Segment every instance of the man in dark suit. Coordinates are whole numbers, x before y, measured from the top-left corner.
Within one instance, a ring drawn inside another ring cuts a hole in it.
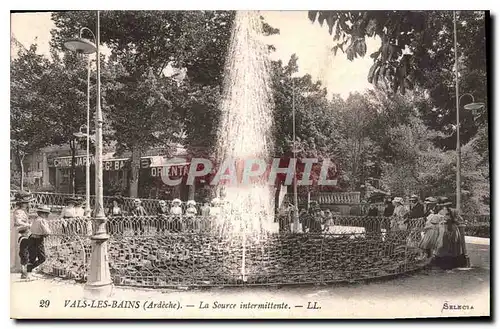
[[[419,200],[417,195],[412,195],[409,200],[410,202],[410,211],[408,215],[409,220],[410,219],[423,218],[425,213],[424,210],[424,206]]]

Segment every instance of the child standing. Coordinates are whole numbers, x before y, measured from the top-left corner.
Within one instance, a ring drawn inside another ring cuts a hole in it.
[[[51,211],[49,207],[41,207],[37,209],[37,213],[38,217],[34,220],[31,226],[31,234],[29,240],[29,264],[27,265],[27,269],[28,275],[34,269],[40,265],[44,262],[46,258],[45,253],[44,240],[51,232],[47,222],[48,217]]]
[[[20,235],[18,239],[19,253],[21,268],[21,279],[29,279],[28,273],[27,271],[27,267],[29,260],[30,242],[29,235],[29,231],[28,227],[23,227],[18,230]]]

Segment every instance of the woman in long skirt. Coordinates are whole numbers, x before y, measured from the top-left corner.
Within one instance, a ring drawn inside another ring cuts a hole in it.
[[[423,230],[424,235],[419,245],[419,247],[427,252],[427,256],[431,257],[435,255],[439,244],[440,228],[445,220],[443,216],[436,214],[430,214],[427,219],[427,221]]]
[[[447,198],[442,198],[438,204],[440,208],[438,214],[443,216],[444,220],[439,224],[439,233],[437,249],[436,248],[435,264],[444,269],[450,269],[462,266],[465,251],[462,245],[462,237],[459,230],[457,217],[450,207],[451,205]]]
[[[11,219],[11,272],[18,272],[21,270],[21,266],[19,254],[18,237],[19,239],[19,229],[24,228],[30,228],[30,223],[28,213],[28,209],[30,200],[27,198],[18,198],[16,204],[16,208],[13,213]]]
[[[427,252],[427,255],[429,258],[435,255],[438,243],[439,231],[439,225],[444,219],[444,217],[437,214],[436,205],[438,200],[432,197],[425,198],[425,200],[427,220],[423,229],[423,236],[421,241],[419,247]]]

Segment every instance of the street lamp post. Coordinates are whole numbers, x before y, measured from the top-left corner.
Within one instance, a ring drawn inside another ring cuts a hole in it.
[[[469,96],[472,98],[472,102],[464,106],[465,109],[470,110],[478,110],[484,107],[484,103],[475,103],[473,95],[468,93],[459,96],[458,50],[457,40],[456,11],[453,11],[454,46],[455,64],[455,69],[456,115],[456,181],[456,211],[459,216],[461,212],[461,154],[460,131],[460,102],[463,96]],[[461,235],[461,242],[463,250],[464,262],[464,267],[470,267],[470,261],[467,255],[464,233],[464,228],[461,224],[459,228]]]
[[[298,232],[299,228],[298,208],[297,177],[297,156],[296,133],[296,129],[295,106],[295,84],[292,76],[292,118],[293,124],[292,128],[293,132],[293,146],[292,151],[295,164],[295,171],[293,180],[293,184],[294,204],[295,208],[293,212],[293,227],[292,232]]]
[[[87,54],[96,52],[96,71],[97,75],[96,92],[97,96],[96,103],[96,115],[95,119],[96,131],[95,137],[96,141],[95,154],[95,182],[96,192],[94,214],[93,234],[91,238],[93,242],[92,249],[92,254],[90,264],[90,269],[85,289],[89,296],[93,298],[102,296],[110,293],[111,283],[107,249],[107,241],[109,237],[106,231],[106,221],[103,203],[103,176],[102,153],[103,144],[102,137],[102,129],[103,123],[100,98],[100,53],[99,49],[100,41],[100,28],[99,11],[97,11],[96,36],[92,33],[96,41],[95,45],[88,41],[81,38],[69,40],[65,43],[66,48],[73,51]],[[87,125],[87,136],[89,136],[89,125]]]
[[[91,64],[90,57],[88,58],[87,79],[87,106],[86,143],[86,198],[85,217],[89,217],[91,213],[90,204],[90,152],[89,148],[90,112],[90,84]],[[89,55],[97,51],[97,47],[90,42],[82,38],[83,32],[88,31],[92,36],[96,43],[96,37],[94,33],[88,27],[84,27],[80,29],[79,38],[75,39],[67,40],[64,45],[69,50],[74,51],[78,53]]]
[[[82,125],[78,132],[74,133],[74,136],[80,139],[82,138],[86,138],[86,144],[87,149],[86,156],[86,204],[84,213],[84,217],[91,217],[90,198],[90,152],[89,148],[90,140],[89,130],[88,126],[90,122],[89,121],[89,93],[87,98],[88,98],[87,102],[88,106],[87,113],[87,125]],[[87,133],[82,133],[82,128],[86,126]]]
[[[457,133],[456,142],[456,205],[457,213],[460,214],[461,196],[461,158],[460,135],[460,128],[459,101],[460,103],[459,94],[459,85],[458,62],[457,37],[456,20],[456,13],[457,12],[453,11],[454,37],[454,44],[455,66],[456,100],[456,135]]]
[[[456,103],[456,171],[456,209],[458,214],[460,214],[461,208],[461,154],[460,131],[460,102],[463,96],[469,96],[472,98],[472,102],[464,106],[465,109],[470,110],[478,110],[484,107],[484,103],[475,103],[473,95],[468,93],[464,94],[459,97],[459,83],[458,60],[457,31],[456,22],[456,11],[453,11],[454,37],[454,47],[455,63]]]

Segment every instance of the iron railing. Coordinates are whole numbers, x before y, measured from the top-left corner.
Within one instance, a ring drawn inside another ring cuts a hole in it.
[[[299,233],[273,232],[262,233],[254,228],[243,235],[233,228],[241,224],[236,222],[221,222],[217,217],[205,216],[188,216],[156,215],[157,200],[142,199],[143,205],[153,216],[134,217],[130,216],[108,217],[106,225],[110,238],[108,242],[109,263],[114,284],[146,287],[207,286],[232,285],[271,285],[354,281],[400,274],[418,269],[426,265],[429,260],[418,247],[425,222],[424,218],[409,220],[404,230],[391,230],[391,218],[383,217],[349,216],[336,215],[316,232]],[[40,267],[43,272],[54,276],[82,281],[86,280],[91,254],[92,220],[87,218],[56,218],[48,220],[52,233],[46,240],[47,261]],[[489,235],[489,215],[466,215],[462,216],[466,234],[480,231]],[[31,206],[44,205],[61,208],[69,196],[42,192],[33,194],[35,200]]]
[[[106,223],[111,237],[108,242],[109,262],[112,277],[115,284],[145,287],[154,287],[287,284],[324,283],[361,280],[393,275],[415,270],[427,264],[428,260],[418,246],[424,219],[410,220],[405,231],[386,231],[387,217],[336,217],[327,232],[307,233],[265,233],[254,231],[243,235],[218,222],[216,218],[199,216],[189,218],[148,216],[144,217],[111,217]],[[47,261],[41,267],[43,272],[60,277],[85,281],[90,261],[90,237],[92,230],[92,221],[84,218],[74,218],[69,220],[57,219],[48,221],[53,233],[46,240]]]

